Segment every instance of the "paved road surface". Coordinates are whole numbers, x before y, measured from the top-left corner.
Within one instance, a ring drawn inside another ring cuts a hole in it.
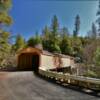
[[[44,80],[41,78],[40,78],[33,74],[33,72],[0,72],[0,100],[100,100],[100,97],[91,95],[86,93],[82,92],[72,89],[69,88],[65,88],[56,84],[48,82],[49,81]]]

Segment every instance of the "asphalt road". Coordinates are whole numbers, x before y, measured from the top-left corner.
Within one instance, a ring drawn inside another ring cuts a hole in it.
[[[89,94],[85,92],[79,91],[79,89],[75,89],[61,86],[57,84],[49,82],[46,80],[39,77],[35,75],[34,74],[34,73],[30,71],[31,72],[0,72],[0,100],[100,100],[99,94],[98,96],[97,96],[90,94]]]

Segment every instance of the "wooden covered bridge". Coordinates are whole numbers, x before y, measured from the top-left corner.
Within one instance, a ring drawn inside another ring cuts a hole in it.
[[[30,69],[37,71],[38,71],[38,68],[45,70],[51,70],[52,68],[52,70],[56,69],[67,68],[71,67],[69,68],[74,68],[74,58],[70,56],[59,54],[54,54],[47,51],[38,49],[36,48],[29,47],[21,50],[20,51],[18,54],[17,65],[19,69],[27,69],[25,70]]]

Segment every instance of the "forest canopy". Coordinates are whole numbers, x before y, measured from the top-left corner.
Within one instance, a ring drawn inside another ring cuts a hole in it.
[[[81,22],[81,18],[79,14],[76,14],[74,21],[74,26],[73,33],[70,33],[68,27],[64,26],[65,27],[60,27],[60,25],[58,17],[55,14],[52,18],[51,21],[51,25],[44,25],[46,26],[42,29],[42,33],[39,33],[38,31],[31,37],[26,41],[21,34],[17,34],[14,39],[16,40],[13,43],[11,42],[13,35],[12,33],[8,31],[7,32],[5,27],[9,27],[13,22],[12,17],[11,17],[9,12],[10,12],[12,5],[12,0],[0,0],[0,67],[10,66],[14,65],[14,58],[16,54],[20,49],[25,48],[29,46],[34,47],[37,45],[39,45],[41,49],[43,49],[53,53],[61,53],[67,55],[73,56],[77,58],[78,58],[78,63],[83,63],[87,68],[91,69],[91,65],[96,66],[97,69],[100,68],[100,33],[97,29],[97,28],[94,21],[91,26],[91,30],[89,32],[88,31],[86,36],[80,36]],[[97,21],[100,30],[100,13],[97,13],[98,18]],[[95,71],[94,71],[95,73],[97,72]]]

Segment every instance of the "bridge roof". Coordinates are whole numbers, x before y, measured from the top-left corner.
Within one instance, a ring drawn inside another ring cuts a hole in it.
[[[42,50],[37,48],[29,47],[22,49],[17,52],[18,56],[19,55],[23,53],[34,53],[46,55],[51,56],[58,56],[64,58],[69,58],[73,59],[75,58],[71,56],[58,53],[52,53],[46,50]]]

